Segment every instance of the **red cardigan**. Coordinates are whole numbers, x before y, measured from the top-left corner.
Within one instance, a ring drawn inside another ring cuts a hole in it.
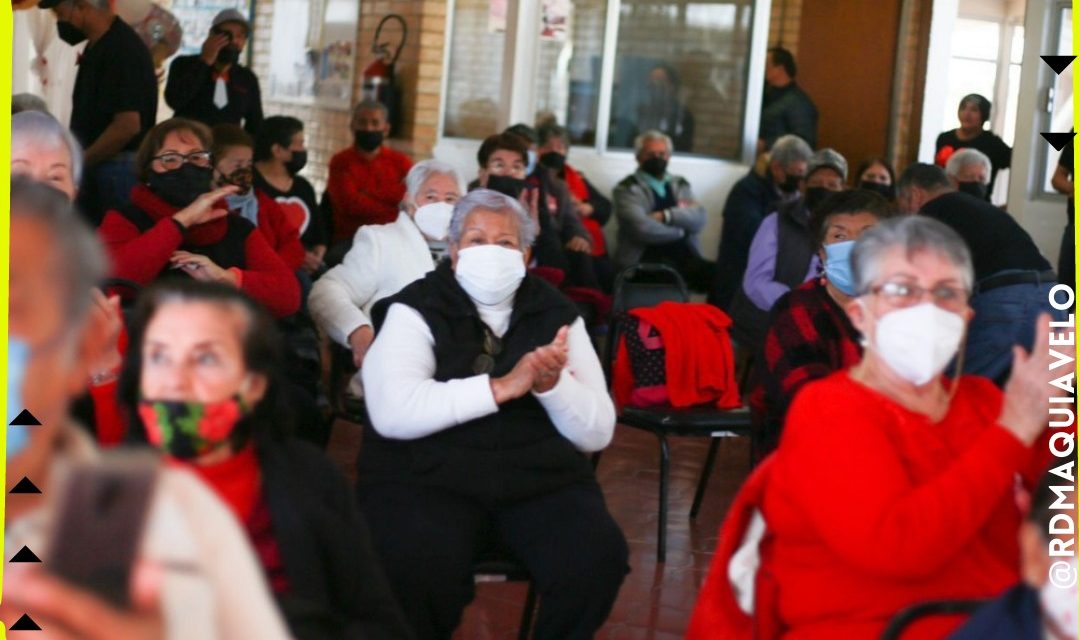
[[[260,190],[255,190],[258,203],[258,227],[271,247],[290,270],[296,271],[302,266],[306,253],[303,245],[300,240],[299,228],[290,221],[276,200]]]
[[[356,147],[350,147],[335,154],[329,163],[327,192],[332,208],[334,242],[351,241],[357,229],[364,224],[385,224],[394,222],[398,216],[400,203],[405,194],[404,180],[412,165],[411,159],[404,154],[383,145],[371,161],[364,157]]]
[[[892,616],[909,605],[933,599],[985,598],[997,595],[1018,581],[1019,558],[1017,533],[1021,518],[1013,490],[1019,472],[1032,487],[1046,458],[1035,454],[997,422],[1003,395],[990,381],[972,376],[962,378],[947,416],[937,425],[855,381],[844,371],[806,385],[792,404],[764,495],[763,512],[770,536],[762,564],[775,591],[763,600],[777,603],[774,611],[755,611],[755,616],[774,617],[785,627],[784,640],[878,638]],[[913,628],[904,640],[944,638],[961,620],[946,617]]]
[[[221,241],[228,228],[228,222],[223,218],[195,226],[182,233],[172,217],[179,209],[165,202],[142,184],[133,187],[130,196],[130,203],[150,216],[157,223],[144,233],[118,210],[108,211],[97,232],[109,254],[113,277],[131,280],[143,285],[149,284],[168,268],[170,256],[185,245],[206,246]],[[294,314],[300,307],[300,287],[295,275],[274,251],[260,233],[250,233],[245,240],[245,269],[240,270],[241,289],[253,298],[264,305],[278,318]]]

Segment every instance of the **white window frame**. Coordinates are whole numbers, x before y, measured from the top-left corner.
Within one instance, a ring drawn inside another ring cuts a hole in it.
[[[507,0],[507,15],[501,93],[502,106],[497,123],[497,131],[517,122],[532,122],[536,110],[536,77],[540,34],[536,27],[541,17],[541,0]],[[737,158],[722,158],[676,153],[679,163],[709,165],[754,164],[756,153],[768,42],[771,0],[743,0],[753,8],[741,137],[741,152]],[[595,145],[573,145],[574,154],[592,153],[605,158],[633,159],[633,151],[628,149],[608,150],[608,140],[621,0],[607,0],[596,128]],[[452,46],[455,0],[448,0],[441,93],[437,130],[438,145],[475,148],[477,139],[445,136],[444,131]]]

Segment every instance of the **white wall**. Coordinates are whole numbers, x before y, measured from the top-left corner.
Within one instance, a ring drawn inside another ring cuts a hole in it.
[[[1044,254],[1056,265],[1065,218],[1066,202],[1064,196],[1039,194],[1038,158],[1045,151],[1047,143],[1040,135],[1044,120],[1039,105],[1053,77],[1053,72],[1039,57],[1053,40],[1050,19],[1051,2],[1047,0],[1028,0],[1025,18],[1025,45],[1015,141],[1013,152],[1008,205],[1008,210],[1032,236]]]
[[[722,222],[721,211],[727,196],[735,182],[747,173],[748,167],[739,163],[675,156],[670,163],[669,172],[685,177],[693,187],[696,197],[706,206],[708,221],[699,239],[701,253],[708,259],[716,259]],[[569,153],[568,162],[590,180],[596,188],[609,197],[616,184],[636,169],[636,163],[631,153],[606,152],[603,158],[594,150],[575,146]],[[481,141],[443,138],[432,151],[435,158],[452,164],[466,182],[473,180],[477,173],[476,153]],[[610,253],[614,254],[617,223],[614,218],[604,227]]]
[[[958,0],[933,0],[932,18],[930,27],[926,77],[922,109],[922,118],[918,158],[920,162],[932,163],[934,158],[936,137],[947,128],[954,127],[956,123],[946,123],[942,121],[942,105],[945,101],[948,87],[948,77],[951,37],[958,13]]]

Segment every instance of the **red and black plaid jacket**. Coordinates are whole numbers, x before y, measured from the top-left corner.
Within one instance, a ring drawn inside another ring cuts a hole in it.
[[[772,310],[772,322],[765,339],[761,375],[761,383],[764,389],[764,411],[762,441],[765,449],[770,450],[778,444],[784,417],[796,393],[807,383],[851,366],[860,361],[862,354],[858,333],[841,307],[832,299],[819,279],[807,282],[780,298]]]

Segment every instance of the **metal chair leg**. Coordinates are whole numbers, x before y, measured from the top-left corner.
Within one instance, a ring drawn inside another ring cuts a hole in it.
[[[696,489],[690,514],[690,518],[693,519],[697,517],[714,465],[720,439],[712,436],[705,462]]]
[[[532,634],[532,629],[533,617],[535,612],[537,597],[534,586],[531,579],[528,584],[528,589],[519,629],[518,640],[528,640]]]
[[[657,562],[663,564],[666,560],[666,533],[668,502],[669,456],[669,447],[668,442],[664,434],[658,432],[657,436],[660,444],[660,476],[659,499],[658,534]]]

